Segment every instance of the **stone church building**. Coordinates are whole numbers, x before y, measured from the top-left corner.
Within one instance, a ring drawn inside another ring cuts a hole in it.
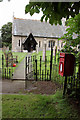
[[[60,38],[65,32],[65,27],[61,25],[62,26],[58,25],[57,26],[55,25],[51,25],[48,23],[39,21],[39,20],[22,19],[21,19],[13,17],[15,18],[13,18],[12,33],[12,51],[17,52],[23,52],[27,50],[26,46],[25,48],[24,45],[25,47],[24,43],[27,44],[27,39],[28,41],[31,40],[31,44],[33,40],[34,39],[36,44],[35,50],[40,51],[42,51],[45,44],[46,44],[46,49],[49,50],[51,49],[51,45],[52,45],[54,49],[57,46],[58,49],[61,49],[63,45],[63,41],[62,40],[58,40],[58,38]],[[32,38],[28,38],[30,37],[30,33],[33,37],[34,38],[33,39],[32,39]],[[29,46],[27,45],[28,47],[29,49]],[[30,46],[33,47],[33,45]],[[30,50],[32,50],[31,48]]]

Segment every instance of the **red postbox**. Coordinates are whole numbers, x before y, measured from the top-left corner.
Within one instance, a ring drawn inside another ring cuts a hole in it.
[[[64,76],[72,76],[74,71],[75,58],[73,54],[65,53],[60,53],[60,57],[59,66],[59,75]]]

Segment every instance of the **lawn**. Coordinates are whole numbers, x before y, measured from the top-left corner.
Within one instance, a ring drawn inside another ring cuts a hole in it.
[[[47,96],[48,95],[42,95],[38,94],[36,95],[32,94],[22,95],[2,95],[2,117],[5,118],[55,118],[55,119],[59,118],[78,119],[79,119],[79,117],[77,113],[77,110],[73,109],[72,105],[70,104],[69,103],[67,99],[63,99],[62,95],[62,91],[57,91],[56,94]]]
[[[27,54],[28,53],[20,52],[13,52],[13,56],[18,56],[18,62],[20,63]]]

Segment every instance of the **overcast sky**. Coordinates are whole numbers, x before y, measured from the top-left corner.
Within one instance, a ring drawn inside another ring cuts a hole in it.
[[[32,16],[28,15],[30,14],[25,14],[25,7],[29,2],[29,0],[11,0],[9,3],[8,0],[3,0],[3,2],[0,2],[0,27],[1,29],[2,25],[6,24],[8,22],[12,22],[13,18],[13,14],[14,12],[14,16],[18,18],[34,19],[36,19],[40,20],[42,12],[41,14],[35,14]]]

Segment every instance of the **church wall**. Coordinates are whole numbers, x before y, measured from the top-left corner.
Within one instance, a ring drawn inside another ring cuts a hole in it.
[[[26,37],[17,36],[13,36],[12,34],[12,51],[15,52],[21,52],[21,44],[24,40]],[[20,43],[19,44],[19,42],[20,42]]]
[[[54,49],[57,45],[58,50],[59,48],[60,50],[62,41],[61,39],[58,43],[58,39],[50,38],[46,38],[34,37],[37,43],[38,43],[36,47],[36,48],[38,51],[42,51],[45,45],[45,42],[43,41],[46,41],[46,50],[50,50],[52,48],[50,47],[49,46],[49,41],[55,41],[55,46],[53,47]],[[15,36],[12,35],[12,51],[17,52],[21,52],[21,44],[26,38],[27,37]],[[19,42],[20,42],[20,43],[19,44]],[[22,49],[23,49],[23,48],[22,47]]]
[[[46,50],[50,50],[52,48],[50,47],[49,46],[49,41],[55,41],[55,46],[53,47],[54,49],[57,45],[58,50],[59,49],[61,48],[61,44],[63,41],[62,40],[58,41],[58,39],[52,38],[41,38],[35,37],[35,39],[37,42],[38,43],[37,48],[39,51],[42,51],[45,45],[46,44]],[[39,46],[39,40],[41,44],[40,48]],[[45,42],[46,40],[46,43]]]

